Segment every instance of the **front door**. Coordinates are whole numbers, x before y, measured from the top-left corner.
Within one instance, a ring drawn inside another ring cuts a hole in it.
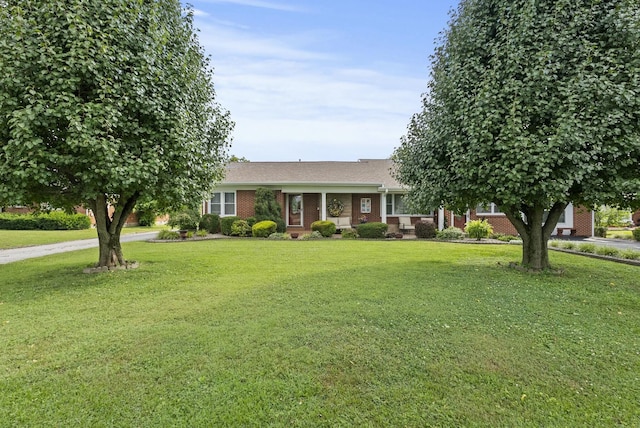
[[[302,194],[287,194],[287,226],[303,226],[303,199]]]

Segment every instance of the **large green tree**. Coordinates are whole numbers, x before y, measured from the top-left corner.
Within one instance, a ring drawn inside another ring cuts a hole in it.
[[[42,202],[62,207],[84,204],[95,214],[100,245],[99,266],[115,266],[125,263],[120,244],[120,233],[127,217],[141,198],[156,200],[160,208],[176,207],[197,200],[220,178],[233,124],[227,112],[216,103],[211,68],[193,29],[192,10],[182,8],[179,0],[2,0],[0,4],[0,177],[0,201],[28,204]]]
[[[638,181],[640,170],[640,9],[638,0],[462,0],[441,37],[432,60],[431,79],[423,99],[423,110],[413,117],[399,148],[394,153],[397,179],[411,187],[410,199],[417,208],[444,206],[461,211],[481,203],[497,203],[523,239],[522,263],[533,269],[549,268],[547,242],[568,203],[592,207],[600,204],[637,205]]]

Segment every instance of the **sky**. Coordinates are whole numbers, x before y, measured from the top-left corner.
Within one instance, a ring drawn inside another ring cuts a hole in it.
[[[421,110],[421,96],[426,90],[429,77],[429,57],[435,48],[438,35],[446,28],[450,10],[458,5],[458,0],[191,0],[200,42],[214,67],[214,83],[218,102],[229,111],[236,124],[230,154],[253,161],[355,161],[359,159],[388,158],[399,144],[412,115]]]

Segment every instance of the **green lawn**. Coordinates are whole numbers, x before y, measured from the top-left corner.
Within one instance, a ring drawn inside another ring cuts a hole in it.
[[[45,230],[0,230],[0,249],[5,249],[48,244],[77,240],[97,238],[97,233],[95,229],[86,229],[84,230],[44,231]],[[151,227],[128,227],[123,229],[122,234],[138,233],[159,230],[167,227],[165,226],[155,226]]]
[[[632,230],[609,230],[608,229],[606,237],[608,238],[625,239],[633,240]]]
[[[97,250],[87,250],[0,266],[0,426],[277,426],[405,426],[531,426],[636,426],[640,418],[640,272],[639,268],[551,251],[551,261],[566,273],[530,275],[503,266],[520,258],[520,246],[469,245],[414,241],[278,241],[234,239],[171,244],[125,243],[125,256],[142,262],[138,270],[94,275],[81,274],[81,269],[96,260]]]

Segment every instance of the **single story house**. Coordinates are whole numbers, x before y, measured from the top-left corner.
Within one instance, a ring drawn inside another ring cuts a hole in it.
[[[392,165],[391,159],[363,159],[355,162],[335,162],[329,161],[307,162],[236,162],[228,164],[225,178],[215,189],[210,198],[203,202],[202,213],[214,213],[223,216],[237,216],[246,218],[254,216],[255,190],[260,187],[272,189],[281,207],[288,231],[309,231],[313,222],[319,220],[329,220],[335,222],[339,228],[348,228],[364,221],[388,223],[390,231],[411,233],[416,222],[422,219],[435,222],[440,230],[452,225],[463,229],[467,221],[484,217],[494,226],[494,231],[507,234],[517,234],[513,227],[495,204],[477,207],[461,217],[441,208],[427,213],[409,213],[402,198],[408,190],[395,180],[391,173]],[[569,206],[559,224],[556,233],[593,236],[593,212]]]

